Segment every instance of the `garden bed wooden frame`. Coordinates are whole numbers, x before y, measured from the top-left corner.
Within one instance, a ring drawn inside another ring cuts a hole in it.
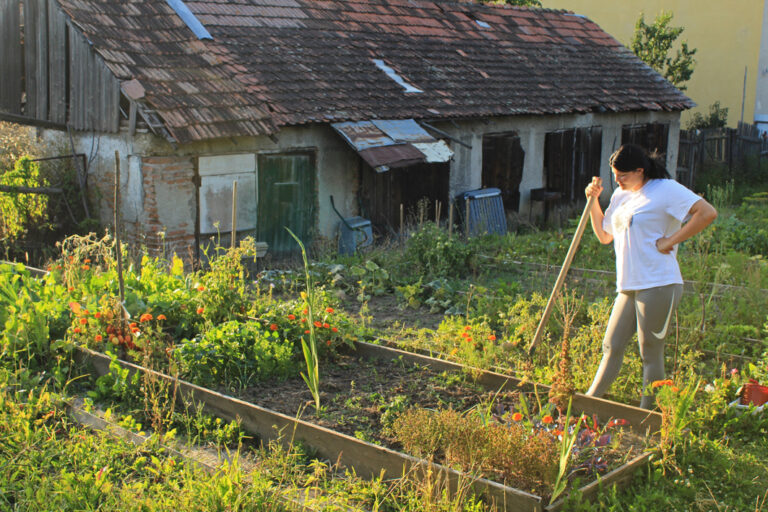
[[[359,476],[371,478],[387,475],[394,478],[407,474],[424,475],[428,473],[452,491],[468,484],[497,511],[555,512],[561,510],[564,503],[562,499],[546,506],[542,497],[486,479],[473,477],[438,464],[357,439],[353,437],[175,378],[119,359],[119,364],[130,371],[147,373],[176,387],[177,397],[185,403],[201,403],[207,412],[227,420],[239,420],[243,429],[260,437],[263,441],[277,439],[286,444],[299,440],[318,452],[320,456],[353,469]],[[356,343],[356,353],[364,358],[399,359],[440,370],[468,372],[478,384],[494,390],[504,387],[544,393],[550,390],[548,386],[524,382],[515,378],[392,348],[366,343]],[[657,431],[660,424],[660,414],[621,404],[576,393],[573,403],[575,409],[588,414],[596,414],[600,419],[619,418],[627,420],[635,431],[650,433]],[[579,489],[584,499],[592,499],[601,487],[620,485],[630,480],[636,469],[648,463],[652,453],[647,452]],[[78,348],[74,356],[78,363],[92,365],[98,375],[109,373],[110,356],[89,349]]]

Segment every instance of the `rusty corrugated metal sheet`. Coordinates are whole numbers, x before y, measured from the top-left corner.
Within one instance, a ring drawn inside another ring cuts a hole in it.
[[[332,126],[358,153],[367,163],[380,172],[392,168],[402,167],[423,162],[446,162],[454,155],[445,143],[434,138],[412,119],[406,120],[376,120],[353,122],[333,123]]]

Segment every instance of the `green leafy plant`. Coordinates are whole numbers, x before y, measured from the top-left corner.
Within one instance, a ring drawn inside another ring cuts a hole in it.
[[[35,194],[16,192],[0,192],[0,237],[12,239],[18,239],[29,229],[42,223],[47,219],[48,196],[43,194]],[[13,170],[0,174],[0,185],[33,188],[45,187],[49,184],[41,177],[38,164],[32,161],[30,157],[24,156],[17,161]]]
[[[285,228],[294,239],[300,247],[303,261],[306,281],[306,291],[301,293],[306,302],[306,305],[309,335],[309,343],[302,336],[301,340],[301,344],[306,366],[306,373],[302,372],[301,375],[307,385],[314,400],[315,410],[316,414],[320,414],[320,389],[319,362],[315,329],[314,313],[315,301],[315,291],[309,271],[309,266],[306,251],[304,245],[301,241],[288,227]]]
[[[697,50],[689,48],[686,41],[682,41],[679,47],[674,55],[670,55],[673,46],[684,30],[684,27],[675,27],[670,25],[673,16],[671,12],[662,11],[656,17],[653,23],[649,25],[645,23],[644,14],[636,22],[634,35],[630,47],[637,56],[681,90],[686,90],[684,83],[689,80],[692,75],[695,63],[694,56]]]

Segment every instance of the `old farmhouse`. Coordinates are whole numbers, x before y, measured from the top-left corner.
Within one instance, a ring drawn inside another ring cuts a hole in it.
[[[666,153],[668,167],[675,169],[680,112],[695,104],[589,19],[572,12],[430,0],[125,0],[4,0],[0,5],[0,119],[40,126],[46,136],[63,138],[88,155],[89,182],[104,224],[110,224],[116,150],[121,158],[121,212],[126,236],[157,250],[163,243],[181,254],[194,254],[209,235],[231,230],[232,186],[237,181],[237,235],[253,234],[275,253],[291,248],[284,225],[306,238],[336,236],[339,220],[330,198],[343,217],[364,216],[382,233],[398,229],[400,205],[410,210],[423,196],[446,205],[460,193],[485,187],[499,187],[506,210],[538,216],[547,197],[566,204],[580,201],[590,176],[600,174],[609,181],[608,155],[623,142],[634,141]]]

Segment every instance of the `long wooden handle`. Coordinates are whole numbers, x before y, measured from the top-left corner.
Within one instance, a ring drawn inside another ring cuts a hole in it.
[[[553,307],[579,245],[587,223],[592,206],[596,198],[592,195],[588,200],[580,219],[577,229],[572,240],[567,254],[548,301],[532,342],[529,349],[529,356],[532,356],[543,335],[544,329],[551,315]]]

